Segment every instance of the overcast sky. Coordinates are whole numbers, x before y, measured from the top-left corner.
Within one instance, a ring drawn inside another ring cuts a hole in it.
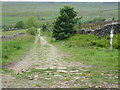
[[[36,2],[34,1],[47,2],[119,2],[120,0],[0,0],[3,1],[31,1]]]

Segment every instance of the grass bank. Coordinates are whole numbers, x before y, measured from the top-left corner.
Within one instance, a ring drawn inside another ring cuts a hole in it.
[[[35,38],[33,37],[35,36],[29,35],[23,35],[25,36],[21,35],[23,36],[19,36],[15,38],[8,40],[3,40],[2,43],[2,65],[4,65],[8,64],[17,60],[27,52],[32,46]]]

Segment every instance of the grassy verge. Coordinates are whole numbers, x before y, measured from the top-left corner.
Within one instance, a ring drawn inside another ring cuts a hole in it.
[[[16,38],[14,38],[11,40],[3,40],[2,43],[2,65],[5,65],[10,63],[14,61],[19,59],[20,57],[26,53],[26,51],[28,51],[32,46],[34,41],[34,37],[30,35],[23,35],[25,36],[20,36]]]
[[[26,33],[27,29],[22,29],[24,30],[21,30],[9,31],[2,32],[3,37],[4,36],[16,34],[21,32]]]

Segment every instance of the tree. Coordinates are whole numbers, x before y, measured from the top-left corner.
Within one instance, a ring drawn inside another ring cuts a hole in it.
[[[28,28],[27,33],[35,36],[37,33],[37,28],[33,27],[29,27],[31,28]]]
[[[74,25],[77,21],[76,16],[77,16],[77,12],[73,10],[75,9],[74,8],[69,6],[63,6],[65,7],[60,9],[60,14],[57,18],[53,24],[53,37],[57,40],[62,40],[67,38],[72,35],[72,34],[74,31]]]
[[[15,24],[15,28],[24,28],[24,22],[22,21],[20,21]]]
[[[114,19],[116,18],[112,17],[112,21],[116,20]]]
[[[6,30],[6,25],[3,25],[2,28],[4,30]]]
[[[50,31],[50,24],[48,23],[42,25],[42,30],[45,31]]]
[[[27,28],[33,27],[37,27],[38,25],[37,26],[38,22],[37,24],[38,20],[36,17],[32,16],[31,15],[28,19],[26,25],[27,23]]]
[[[42,30],[45,31],[46,30],[47,32],[47,25],[45,24],[42,25]]]

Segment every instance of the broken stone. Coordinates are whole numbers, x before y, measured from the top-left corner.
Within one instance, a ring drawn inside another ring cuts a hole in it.
[[[83,81],[85,80],[80,80]]]
[[[17,76],[18,75],[22,74],[22,72],[16,72]]]
[[[89,70],[85,70],[81,69],[81,71],[87,71]]]
[[[81,75],[83,73],[73,73],[76,74],[80,74]]]
[[[80,71],[78,70],[73,70],[75,71],[70,71],[70,73],[75,73]]]
[[[99,86],[99,88],[102,88],[102,86]]]
[[[31,78],[31,76],[28,76],[28,78]]]
[[[38,75],[35,75],[34,78],[34,80],[37,80],[38,79]]]
[[[97,88],[99,88],[99,86],[94,86]]]
[[[89,87],[92,88],[92,86]]]
[[[111,74],[107,74],[109,76],[113,76]]]
[[[50,69],[54,69],[54,67],[50,67]]]
[[[46,80],[50,80],[52,78],[43,78]]]
[[[53,71],[44,71],[47,73],[51,73]]]
[[[45,75],[49,75],[49,73],[45,73]]]
[[[28,72],[30,72],[30,70],[25,71]]]
[[[38,77],[38,75],[33,76],[36,77]]]
[[[88,78],[88,76],[83,77],[86,78]]]
[[[56,86],[55,88],[60,88],[60,86]]]
[[[66,68],[62,67],[57,68],[59,69],[66,70]]]
[[[12,77],[12,79],[15,79],[15,77]]]
[[[64,77],[67,77],[67,75],[64,75]]]
[[[52,75],[55,75],[53,72]]]
[[[63,70],[57,70],[57,72],[62,73],[67,73],[67,71]]]
[[[104,73],[100,74],[103,75],[104,75]]]
[[[48,69],[46,68],[37,68],[39,67],[35,68],[36,69]]]
[[[96,86],[93,85],[90,86],[91,88]]]
[[[21,71],[22,73],[26,71],[24,70],[23,68]]]
[[[53,75],[56,76],[62,76],[60,75]]]
[[[39,77],[39,79],[44,79],[44,77]]]
[[[107,79],[112,77],[105,77]]]
[[[29,80],[33,80],[32,76],[30,79],[29,77]]]
[[[80,77],[73,77],[76,79],[82,78]]]

